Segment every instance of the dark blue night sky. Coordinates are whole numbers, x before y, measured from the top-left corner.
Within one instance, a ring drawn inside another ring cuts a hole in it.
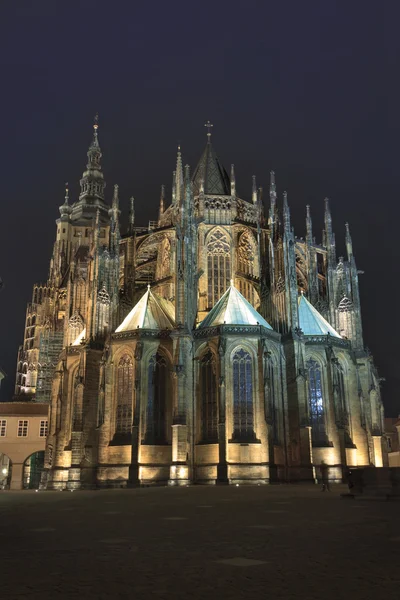
[[[267,189],[270,169],[275,169],[279,194],[287,190],[296,236],[305,235],[305,204],[311,205],[315,236],[321,240],[324,196],[330,197],[338,255],[344,254],[344,222],[349,220],[358,268],[366,273],[360,277],[365,341],[373,353],[381,375],[387,379],[382,392],[389,416],[400,413],[399,387],[400,369],[398,301],[400,248],[399,171],[399,57],[398,26],[400,11],[397,2],[355,1],[254,1],[150,2],[75,0],[60,3],[53,0],[2,0],[0,7],[1,122],[0,135],[0,194],[1,200],[0,273],[5,285],[0,296],[0,363],[9,376],[2,390],[3,401],[12,395],[18,343],[22,342],[26,301],[30,300],[33,282],[46,281],[59,207],[63,202],[64,182],[69,180],[72,200],[76,198],[90,140],[93,114],[99,111],[103,165],[110,199],[114,182],[119,184],[122,209],[127,213],[129,195],[135,195],[137,224],[156,218],[160,184],[165,183],[169,196],[177,143],[181,142],[184,160],[194,168],[206,141],[204,121],[213,121],[213,144],[226,168],[234,162],[239,194],[250,197],[252,175],[257,174],[257,183]]]

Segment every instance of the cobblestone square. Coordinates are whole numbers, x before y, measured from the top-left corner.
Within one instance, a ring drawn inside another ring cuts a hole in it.
[[[0,519],[2,579],[2,597],[11,600],[49,598],[166,598],[170,599],[253,598],[361,599],[398,598],[400,593],[399,544],[400,537],[399,506],[397,502],[345,500],[339,496],[347,489],[339,484],[329,493],[322,493],[318,486],[282,486],[228,487],[143,488],[139,489],[67,492],[1,492],[0,497]]]

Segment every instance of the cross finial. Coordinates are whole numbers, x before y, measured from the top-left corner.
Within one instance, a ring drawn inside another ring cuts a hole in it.
[[[210,142],[211,134],[211,129],[213,126],[213,124],[208,120],[205,124],[204,126],[207,127],[207,132],[208,142]]]
[[[94,122],[93,127],[95,131],[96,132],[98,128],[99,116],[97,112],[94,118]]]

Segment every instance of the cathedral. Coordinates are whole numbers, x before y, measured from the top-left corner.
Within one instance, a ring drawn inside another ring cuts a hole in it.
[[[237,195],[234,164],[227,173],[213,147],[210,123],[203,153],[194,171],[184,164],[178,148],[170,198],[162,185],[157,218],[142,227],[135,222],[135,203],[131,197],[127,230],[121,231],[118,185],[106,201],[97,119],[78,197],[70,200],[68,185],[56,224],[56,235],[47,282],[34,285],[32,300],[27,307],[24,342],[19,351],[16,382],[16,398],[50,403],[50,418],[41,486],[44,490],[147,485],[230,484],[316,481],[322,464],[328,465],[329,479],[342,482],[348,467],[387,465],[387,456],[383,441],[383,411],[379,378],[371,355],[364,345],[357,269],[349,226],[345,229],[346,258],[337,256],[329,202],[325,199],[323,239],[315,241],[309,205],[305,215],[305,237],[295,237],[286,192],[278,208],[275,175],[271,172],[268,204],[253,176],[251,197],[244,199]]]

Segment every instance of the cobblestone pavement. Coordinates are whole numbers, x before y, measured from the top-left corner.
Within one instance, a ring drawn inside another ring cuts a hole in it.
[[[108,598],[229,599],[346,599],[400,599],[400,523],[398,502],[343,500],[339,495],[347,490],[342,486],[336,486],[331,493],[322,493],[317,486],[282,486],[257,487],[219,487],[155,488],[74,492],[0,492],[1,578],[1,597],[9,600],[59,598],[104,599]]]

